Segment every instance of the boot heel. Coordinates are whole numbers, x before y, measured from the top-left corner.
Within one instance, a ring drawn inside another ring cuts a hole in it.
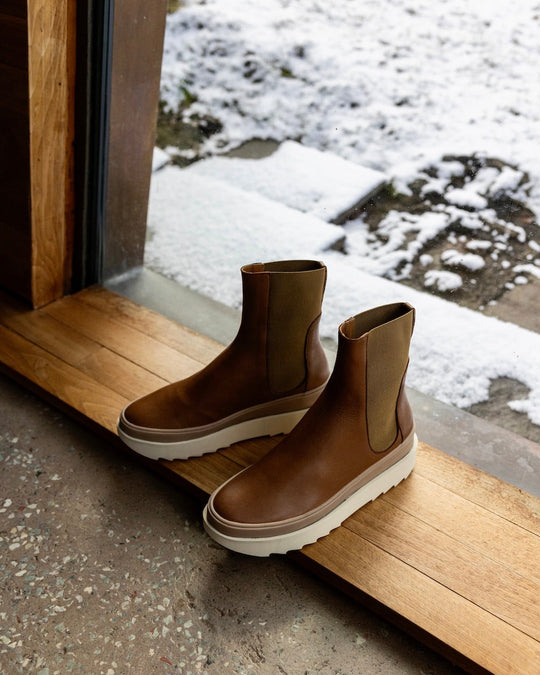
[[[385,493],[393,487],[397,486],[398,484],[409,476],[413,469],[415,464],[418,440],[416,434],[414,434],[413,446],[407,455],[391,466],[365,486],[366,488],[370,487],[369,493],[369,497],[365,503],[372,501],[379,496]]]

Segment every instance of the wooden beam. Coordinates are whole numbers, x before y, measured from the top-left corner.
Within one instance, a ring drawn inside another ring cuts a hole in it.
[[[75,24],[75,0],[28,0],[28,80],[29,102],[30,166],[31,237],[31,300],[34,307],[42,306],[62,296],[66,286],[70,255],[68,248],[72,235],[73,186],[72,182],[74,121],[73,115]]]

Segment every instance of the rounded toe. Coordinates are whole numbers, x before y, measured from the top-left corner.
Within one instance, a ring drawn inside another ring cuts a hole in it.
[[[148,401],[151,395],[136,400],[127,405],[122,411],[121,416],[121,420],[131,426],[147,428],[154,428],[156,423],[155,415],[152,414],[152,408],[151,401]]]
[[[239,484],[236,476],[230,481],[221,486],[211,497],[209,502],[210,512],[219,529],[219,523],[231,523],[242,524],[250,520],[245,518],[250,509],[250,505]]]
[[[210,498],[208,505],[208,511],[215,528],[227,534],[252,534],[261,532],[295,515],[290,504],[283,497],[278,485],[273,485],[273,489],[269,489],[271,483],[258,465],[252,465],[233,477],[214,492]]]
[[[190,406],[183,401],[181,394],[181,383],[173,383],[139,398],[127,405],[122,412],[121,420],[134,431],[138,429],[157,431],[191,428],[197,425],[200,421],[196,407]]]

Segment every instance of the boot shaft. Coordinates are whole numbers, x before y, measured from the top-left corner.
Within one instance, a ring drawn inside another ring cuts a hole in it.
[[[404,384],[408,361],[409,346],[414,326],[415,312],[408,303],[394,303],[372,309],[350,318],[339,327],[338,352],[333,374],[329,386],[333,397],[345,398],[344,405],[350,410],[355,410],[364,429],[369,447],[375,452],[384,452],[395,442],[399,432],[405,437],[413,430],[412,414],[405,393]]]
[[[327,361],[319,339],[318,330],[322,302],[326,281],[326,268],[321,262],[306,260],[250,264],[242,268],[243,303],[241,324],[235,341],[236,346],[250,351],[258,361],[258,367],[264,370],[270,390],[277,395],[293,391],[304,385],[308,389],[314,388],[325,382],[329,373]]]

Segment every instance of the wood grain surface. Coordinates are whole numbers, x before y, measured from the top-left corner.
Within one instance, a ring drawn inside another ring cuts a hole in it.
[[[68,244],[71,240],[72,223],[70,219],[72,200],[71,172],[73,159],[72,150],[74,125],[73,116],[74,69],[73,65],[75,25],[74,0],[34,0],[28,3],[28,85],[29,113],[31,231],[32,235],[31,265],[32,273],[32,305],[38,307],[64,295],[66,263],[70,258]]]

